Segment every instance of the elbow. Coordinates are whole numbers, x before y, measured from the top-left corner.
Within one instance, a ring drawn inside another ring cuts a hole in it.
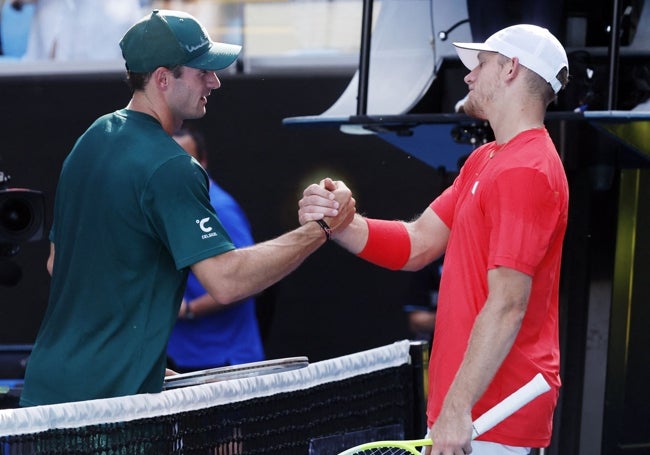
[[[527,306],[527,302],[516,299],[504,301],[492,301],[487,302],[485,307],[486,315],[493,323],[498,323],[501,331],[505,334],[509,334],[509,336],[515,337],[519,331],[526,315]]]
[[[47,261],[46,264],[46,268],[50,276],[52,276],[53,272],[54,263],[54,259],[53,256],[50,256]]]
[[[237,249],[204,260],[194,265],[191,269],[207,293],[220,305],[231,305],[260,292],[263,283],[249,272],[247,257],[237,253],[244,250]]]
[[[521,326],[526,315],[527,305],[527,300],[522,301],[512,302],[505,311],[503,316],[505,320],[510,322],[510,326],[512,327],[514,332],[517,333]]]
[[[52,276],[53,272],[54,265],[55,251],[54,243],[50,243],[50,253],[46,262],[46,268],[50,276]]]
[[[238,289],[234,287],[230,286],[224,286],[217,289],[210,289],[209,292],[210,296],[215,300],[217,304],[225,306],[238,302],[249,296],[244,294]]]
[[[226,306],[237,301],[236,297],[231,293],[220,291],[216,292],[212,291],[214,292],[210,292],[211,297],[215,300],[217,304]]]

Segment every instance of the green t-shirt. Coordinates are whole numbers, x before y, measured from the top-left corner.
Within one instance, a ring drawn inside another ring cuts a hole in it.
[[[50,240],[55,244],[55,260],[49,302],[33,351],[28,362],[21,404],[25,406],[155,392],[161,391],[166,363],[166,344],[179,310],[189,266],[203,259],[232,250],[234,246],[217,218],[209,200],[207,174],[167,133],[152,116],[129,110],[120,110],[100,118],[81,136],[64,162],[57,189]]]

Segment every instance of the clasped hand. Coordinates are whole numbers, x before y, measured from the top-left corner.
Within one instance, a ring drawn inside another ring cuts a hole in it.
[[[329,178],[325,178],[318,184],[311,184],[304,190],[303,195],[298,204],[299,208],[298,214],[300,224],[303,225],[308,222],[323,219],[329,224],[333,236],[347,227],[354,218],[356,211],[356,203],[349,188],[341,181],[335,181]]]

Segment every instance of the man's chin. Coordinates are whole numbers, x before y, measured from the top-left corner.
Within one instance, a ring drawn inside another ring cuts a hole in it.
[[[185,120],[195,120],[203,118],[206,115],[207,111],[204,107],[203,109],[199,109],[194,112],[190,114],[191,113],[186,114]]]
[[[473,102],[468,99],[463,105],[462,112],[471,117],[481,120],[487,120],[485,113],[476,106]]]

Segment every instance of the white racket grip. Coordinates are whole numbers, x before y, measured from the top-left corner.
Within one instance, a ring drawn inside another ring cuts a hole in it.
[[[532,380],[476,419],[473,423],[473,429],[472,438],[475,438],[489,430],[521,408],[540,395],[550,390],[550,385],[539,372]]]

